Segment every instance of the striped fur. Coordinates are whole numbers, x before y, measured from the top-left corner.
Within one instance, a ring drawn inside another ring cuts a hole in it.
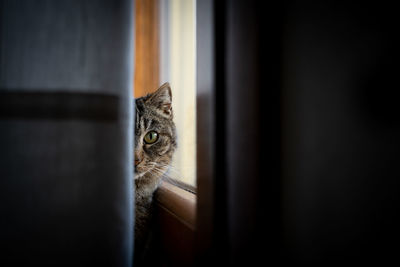
[[[152,197],[160,182],[163,175],[168,169],[171,162],[173,154],[177,146],[175,125],[173,121],[173,114],[171,104],[172,98],[170,86],[166,83],[160,87],[157,91],[144,97],[139,98],[135,100],[135,160],[139,160],[139,164],[135,163],[135,206],[136,210],[135,229],[135,245],[138,249],[143,245],[146,235],[151,213],[151,207]],[[145,136],[149,131],[154,131],[158,133],[158,140],[152,144],[147,144],[143,141]]]

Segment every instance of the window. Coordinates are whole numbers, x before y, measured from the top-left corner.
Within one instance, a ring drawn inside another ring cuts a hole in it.
[[[165,82],[170,82],[173,98],[174,121],[177,127],[178,145],[169,175],[172,178],[193,186],[196,182],[196,98],[196,57],[195,0],[170,0],[164,1],[150,0],[137,0],[136,5],[136,29],[135,98],[151,92]]]
[[[178,149],[175,155],[173,164],[181,176],[181,181],[195,186],[196,168],[195,152],[196,143],[195,138],[196,128],[196,115],[195,88],[196,84],[195,75],[196,54],[195,47],[195,0],[170,0],[168,1],[161,1],[161,17],[160,26],[161,63],[160,76],[162,81],[170,81],[171,86],[174,94],[173,103],[173,108],[175,112],[175,122],[177,127],[178,137]]]

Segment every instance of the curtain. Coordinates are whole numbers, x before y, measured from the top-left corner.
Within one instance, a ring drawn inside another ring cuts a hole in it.
[[[126,0],[110,1],[57,1],[1,0],[0,5],[0,213],[0,266],[36,265],[67,266],[130,266],[132,262],[133,240],[133,200],[132,175],[133,149],[132,132],[133,16],[133,1]]]

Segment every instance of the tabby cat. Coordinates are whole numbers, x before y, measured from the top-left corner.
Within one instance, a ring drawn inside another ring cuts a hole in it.
[[[135,175],[135,245],[136,251],[143,249],[148,238],[149,225],[151,216],[152,200],[153,194],[159,185],[163,176],[167,171],[172,160],[173,154],[177,146],[175,125],[173,121],[172,100],[172,95],[170,85],[166,83],[153,93],[135,100],[136,115],[135,120],[135,163],[134,167]]]

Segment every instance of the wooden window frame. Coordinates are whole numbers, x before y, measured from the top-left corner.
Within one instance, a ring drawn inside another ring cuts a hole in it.
[[[159,87],[159,64],[160,60],[159,49],[159,0],[135,0],[135,61],[134,90],[134,94],[135,98],[149,94]]]
[[[192,192],[186,190],[175,184],[167,182],[163,182],[158,189],[155,195],[155,213],[156,223],[154,224],[157,228],[155,232],[158,233],[157,241],[158,240],[160,249],[159,253],[163,260],[164,264],[168,266],[190,266],[194,263],[195,253],[196,214],[196,195]]]

